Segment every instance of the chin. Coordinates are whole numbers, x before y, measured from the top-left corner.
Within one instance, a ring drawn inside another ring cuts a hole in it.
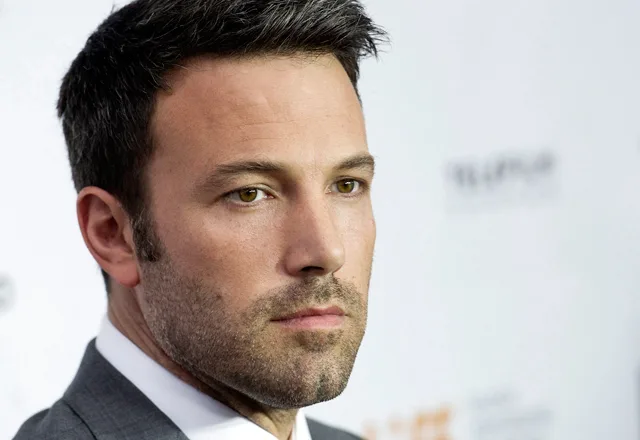
[[[291,383],[290,387],[281,389],[279,392],[268,395],[252,396],[258,401],[273,408],[284,409],[297,409],[328,401],[338,397],[344,390],[347,384],[347,380],[334,381],[333,379],[326,376],[322,376],[312,383]]]

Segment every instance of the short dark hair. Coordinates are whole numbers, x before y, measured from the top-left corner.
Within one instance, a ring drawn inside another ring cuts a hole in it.
[[[57,107],[67,145],[73,180],[77,191],[88,186],[97,186],[114,195],[139,228],[134,228],[134,236],[144,234],[149,221],[145,212],[146,189],[142,178],[145,166],[152,152],[149,124],[157,90],[168,89],[166,74],[186,59],[207,55],[222,57],[240,57],[261,55],[332,54],[341,62],[357,93],[360,59],[370,55],[377,56],[379,43],[386,40],[386,33],[369,18],[359,0],[136,0],[112,13],[89,38],[63,79]],[[108,275],[103,271],[106,285],[109,291]],[[153,261],[153,251],[145,257]]]

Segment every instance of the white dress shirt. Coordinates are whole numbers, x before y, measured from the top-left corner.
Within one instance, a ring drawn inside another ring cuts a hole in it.
[[[189,440],[274,440],[276,437],[248,419],[179,379],[148,356],[114,327],[106,316],[96,340],[96,346],[101,355],[132,383],[180,429]],[[302,411],[298,412],[290,440],[311,440],[306,419]]]

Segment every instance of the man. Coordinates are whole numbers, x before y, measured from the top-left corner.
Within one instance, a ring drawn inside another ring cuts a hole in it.
[[[58,104],[78,196],[76,213],[87,248],[103,270],[108,292],[108,315],[96,340],[90,343],[75,379],[59,402],[25,422],[15,439],[315,439],[348,439],[354,436],[306,419],[300,408],[337,397],[347,384],[364,331],[375,230],[369,193],[374,165],[367,148],[361,103],[356,89],[361,57],[375,54],[384,35],[355,0],[138,0],[113,13],[92,35],[63,80]]]

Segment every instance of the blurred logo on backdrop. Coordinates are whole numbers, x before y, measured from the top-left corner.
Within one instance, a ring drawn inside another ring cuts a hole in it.
[[[546,440],[551,438],[553,415],[551,409],[541,404],[524,403],[515,392],[506,390],[474,399],[470,406],[471,413],[472,431],[475,435],[473,440],[502,440],[525,439]]]
[[[555,194],[557,190],[558,158],[553,151],[544,149],[535,151],[512,151],[481,157],[451,160],[445,166],[445,190],[449,207],[454,208],[476,207],[480,208],[546,199]]]
[[[391,418],[387,421],[382,423],[368,423],[365,428],[363,437],[367,440],[453,440],[450,434],[450,427],[453,413],[451,407],[447,406],[442,406],[441,408],[430,411],[420,411],[411,417],[403,418]]]
[[[14,284],[8,276],[0,274],[0,315],[9,310],[13,304],[15,297],[15,291]]]
[[[516,439],[547,440],[551,439],[553,416],[551,409],[545,405],[527,403],[515,390],[507,390],[489,393],[482,396],[470,399],[467,405],[456,405],[455,413],[452,406],[447,404],[428,411],[419,411],[408,417],[390,417],[386,420],[366,423],[364,429],[364,439],[369,440],[456,440],[460,439],[483,440],[512,440]],[[461,433],[469,433],[460,438]]]

